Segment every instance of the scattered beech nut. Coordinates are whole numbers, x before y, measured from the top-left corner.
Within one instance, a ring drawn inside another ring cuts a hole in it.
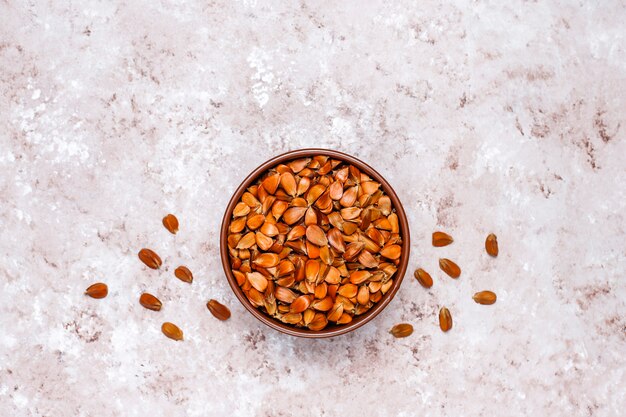
[[[153,251],[149,249],[145,248],[139,251],[138,256],[141,261],[147,266],[152,269],[159,269],[162,264],[161,258]]]
[[[445,332],[449,331],[452,327],[453,324],[451,315],[449,311],[446,307],[442,307],[440,310],[439,315],[439,323],[441,330]]]
[[[432,277],[431,277],[429,273],[424,270],[420,268],[419,268],[414,272],[414,276],[417,280],[423,287],[428,288],[432,287],[433,283]]]
[[[183,333],[181,329],[177,326],[174,324],[169,322],[165,322],[164,324],[163,322],[161,329],[164,335],[171,339],[178,341],[182,341],[183,339]]]
[[[435,247],[441,247],[446,246],[452,243],[453,242],[453,238],[449,235],[443,232],[437,231],[432,234],[432,245]]]
[[[179,223],[177,218],[172,214],[167,214],[162,220],[163,225],[170,233],[175,234],[178,232],[179,228]]]
[[[260,175],[257,181],[247,188],[231,212],[228,226],[227,247],[231,270],[238,285],[252,305],[280,322],[296,327],[319,331],[329,326],[341,326],[351,322],[353,317],[366,313],[394,287],[394,278],[403,255],[403,242],[398,215],[389,197],[378,182],[351,164],[325,155],[316,155],[276,165]]]
[[[100,299],[105,298],[108,294],[108,288],[106,284],[102,283],[96,283],[91,285],[86,289],[85,294],[91,297],[91,298]]]
[[[143,293],[140,297],[139,301],[141,305],[147,309],[155,311],[160,311],[162,307],[162,304],[160,300],[156,297],[148,293]]]
[[[442,271],[443,271],[448,275],[453,278],[457,278],[459,277],[461,273],[461,269],[460,268],[457,264],[450,260],[445,258],[441,258],[439,261],[439,265]]]
[[[207,307],[214,317],[218,319],[223,321],[228,319],[231,315],[230,310],[224,305],[213,299],[212,299],[207,302]]]
[[[476,303],[484,305],[490,305],[495,303],[497,298],[496,294],[494,292],[490,291],[482,291],[474,294],[473,299]]]
[[[403,323],[395,325],[390,329],[389,333],[390,333],[396,338],[402,338],[410,336],[413,332],[413,326],[410,324],[406,323]]]
[[[191,271],[185,266],[180,266],[175,269],[174,273],[177,278],[184,282],[188,283],[192,283],[193,279],[193,276]]]
[[[499,252],[498,244],[496,235],[492,233],[487,236],[485,243],[485,247],[486,251],[489,255],[493,257],[497,257]]]

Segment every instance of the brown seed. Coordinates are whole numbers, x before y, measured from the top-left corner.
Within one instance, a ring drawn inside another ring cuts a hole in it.
[[[264,302],[265,298],[263,294],[254,288],[250,288],[247,294],[247,297],[250,302],[257,307],[259,307],[264,306]]]
[[[382,294],[386,294],[393,284],[393,279],[391,279],[386,282],[383,283],[380,290]]]
[[[320,258],[325,264],[330,265],[334,262],[334,258],[331,253],[330,248],[327,246],[322,246],[320,249]]]
[[[365,250],[360,252],[360,254],[358,258],[359,263],[367,268],[377,268],[379,264],[379,262],[369,251]]]
[[[303,170],[308,165],[311,160],[310,158],[302,158],[304,159],[300,159],[292,161],[287,164],[290,169],[296,174]]]
[[[278,264],[275,275],[278,277],[281,277],[291,273],[295,271],[295,267],[294,265],[290,260],[284,259]]]
[[[476,303],[486,305],[490,305],[495,303],[497,298],[495,293],[491,291],[482,291],[474,294],[473,299]]]
[[[321,311],[328,311],[333,307],[334,303],[332,297],[328,296],[322,299],[313,301],[311,304],[311,307],[316,310]]]
[[[250,207],[246,204],[243,202],[239,202],[235,207],[233,210],[233,216],[236,217],[240,217],[248,215],[250,211]]]
[[[394,260],[400,258],[401,254],[401,246],[397,245],[388,245],[383,248],[380,252],[381,256],[385,257],[386,258]]]
[[[170,233],[175,234],[178,232],[179,224],[178,219],[172,214],[167,214],[162,220],[162,222],[164,226]]]
[[[263,250],[269,250],[274,244],[274,240],[270,237],[261,232],[257,232],[255,235],[255,242],[260,249]]]
[[[373,293],[370,295],[370,301],[373,303],[378,303],[382,297],[382,291],[378,291]]]
[[[278,187],[280,180],[280,174],[276,173],[270,175],[269,174],[263,182],[263,187],[268,193],[273,195],[276,191]]]
[[[158,269],[162,264],[161,258],[153,251],[149,249],[144,248],[139,251],[138,256],[141,261],[147,266],[152,269]]]
[[[305,213],[305,225],[308,226],[312,225],[316,225],[318,221],[317,219],[317,215],[315,210],[313,207],[309,207]]]
[[[280,180],[280,184],[285,192],[290,196],[295,197],[297,192],[297,184],[295,178],[293,174],[289,172],[286,172],[281,175]]]
[[[245,217],[239,217],[232,221],[228,230],[232,233],[240,233],[245,227],[247,218]]]
[[[248,218],[246,224],[250,230],[255,230],[262,226],[265,221],[265,216],[262,214],[257,214],[249,217]]]
[[[297,225],[290,230],[287,235],[286,238],[287,241],[293,241],[299,239],[305,235],[306,234],[306,230],[305,226],[301,225]]]
[[[229,234],[228,239],[228,244],[229,248],[235,248],[242,236],[241,234]]]
[[[271,210],[272,214],[276,220],[279,220],[285,211],[289,208],[289,204],[285,201],[276,201],[272,206]]]
[[[309,225],[306,229],[306,236],[309,241],[314,244],[318,246],[324,246],[328,244],[327,238],[322,228],[316,225]]]
[[[302,295],[292,302],[290,308],[290,312],[293,313],[301,313],[307,309],[311,303],[310,299],[307,295]]]
[[[391,225],[391,233],[399,233],[399,221],[398,217],[396,213],[391,213],[387,218],[389,222]]]
[[[256,208],[260,206],[261,206],[261,204],[258,200],[253,194],[249,192],[245,192],[242,196],[242,201],[252,208]]]
[[[352,272],[350,275],[350,282],[353,284],[358,285],[368,280],[372,275],[370,272],[362,270],[357,270],[359,271]]]
[[[348,261],[350,261],[356,257],[361,251],[364,247],[364,243],[360,242],[353,242],[348,245],[343,255],[344,259]]]
[[[485,247],[486,251],[489,255],[493,257],[497,257],[499,252],[498,244],[496,235],[492,233],[487,236],[485,243]]]
[[[328,321],[325,314],[320,313],[316,313],[312,321],[309,323],[308,328],[313,331],[319,331],[323,329],[327,326],[328,322]]]
[[[347,324],[351,322],[352,320],[352,316],[344,312],[339,319],[338,321],[337,319],[337,324]],[[344,309],[345,311],[345,306]]]
[[[236,246],[236,249],[248,249],[252,247],[256,242],[255,232],[249,232],[240,239]]]
[[[165,322],[164,324],[163,322],[161,329],[164,335],[165,335],[169,338],[178,341],[182,341],[183,339],[183,333],[181,329],[177,326],[174,324],[169,322]]]
[[[380,209],[383,215],[388,216],[391,212],[391,201],[390,197],[386,196],[381,196],[383,197],[380,197],[377,203],[378,208]]]
[[[376,192],[380,186],[380,184],[376,182],[372,181],[361,182],[361,187],[363,191],[363,193],[368,194],[372,194]]]
[[[350,222],[344,222],[342,226],[343,228],[344,233],[347,235],[351,235],[359,228],[357,224],[358,223]]]
[[[358,291],[357,298],[357,302],[362,305],[367,305],[370,300],[370,293],[368,288],[366,285],[362,285],[359,289]]]
[[[347,298],[352,298],[356,296],[358,291],[358,287],[354,284],[349,283],[339,287],[337,293]]]
[[[289,313],[287,314],[286,314],[281,317],[281,321],[288,324],[296,324],[300,323],[303,319],[303,318],[302,314],[298,313]]]
[[[328,284],[325,282],[323,282],[317,285],[316,285],[314,293],[316,299],[321,299],[325,298],[328,293]]]
[[[179,266],[179,267],[175,269],[174,273],[177,278],[184,282],[188,283],[192,283],[193,279],[193,276],[191,271],[185,266]]]
[[[391,222],[386,218],[380,218],[374,222],[374,226],[378,229],[386,231],[391,231],[393,227],[392,226]]]
[[[85,294],[93,298],[97,299],[101,299],[106,297],[108,293],[108,288],[106,284],[102,283],[96,283],[91,285],[86,289]]]
[[[344,240],[340,230],[336,228],[333,228],[328,232],[327,237],[328,241],[332,247],[341,253],[345,252],[346,248]]]
[[[336,322],[339,320],[343,313],[343,305],[344,304],[335,302],[333,306],[329,312],[328,311],[327,317],[328,321],[331,321]]]
[[[268,285],[268,281],[261,273],[257,272],[249,272],[251,273],[247,273],[247,278],[250,283],[254,288],[260,292],[264,292]]]
[[[338,182],[344,183],[348,178],[349,174],[349,170],[348,166],[345,166],[337,171],[335,174],[335,177]]]
[[[246,278],[243,272],[237,270],[233,270],[232,272],[236,279],[239,286],[241,286],[245,284]]]
[[[453,242],[453,238],[449,235],[443,232],[437,231],[432,234],[432,245],[435,247],[441,247],[446,246],[452,243]]]
[[[260,232],[269,237],[274,237],[278,235],[279,234],[279,230],[276,224],[270,223],[267,221],[260,227]]]
[[[315,311],[311,309],[308,309],[304,311],[303,316],[303,321],[305,326],[308,326],[314,318],[314,317],[316,313]]]
[[[308,281],[315,282],[317,279],[319,273],[320,267],[320,262],[316,260],[311,259],[307,261],[306,260],[305,269],[305,276]]]
[[[413,326],[410,324],[406,323],[402,323],[394,326],[390,329],[389,333],[390,333],[396,338],[402,338],[410,336],[413,332]]]
[[[328,268],[328,271],[324,279],[324,280],[327,284],[332,285],[338,284],[341,280],[341,276],[340,271],[336,268],[332,266]]]
[[[377,245],[382,246],[385,244],[385,238],[381,232],[378,229],[374,228],[369,228],[366,233],[368,237],[374,241]]]
[[[343,219],[347,221],[356,219],[361,213],[362,209],[361,209],[357,207],[349,207],[341,210],[340,213]]]
[[[285,222],[289,225],[291,225],[297,222],[306,214],[307,208],[305,207],[291,207],[285,211],[282,217]]]
[[[231,315],[230,309],[224,305],[213,299],[212,299],[207,302],[207,307],[214,317],[218,319],[223,321],[228,319]]]
[[[309,188],[311,183],[310,178],[305,177],[301,177],[298,183],[296,194],[299,196],[303,195]]]
[[[442,307],[440,310],[439,315],[439,322],[441,330],[445,332],[449,331],[452,328],[453,324],[451,315],[449,311],[446,307]]]
[[[336,297],[336,302],[338,302],[342,303],[344,308],[344,312],[348,312],[352,314],[355,307],[354,303],[349,299],[340,295],[341,294],[337,294]]]
[[[140,297],[139,301],[141,305],[147,309],[155,311],[160,311],[162,307],[162,304],[160,300],[154,296],[148,293],[143,293]]]
[[[343,186],[340,182],[336,181],[331,184],[329,188],[329,195],[332,200],[340,200],[343,195]]]
[[[381,281],[372,281],[374,282],[370,282],[368,286],[371,293],[375,293],[379,291],[381,289],[382,283]]]
[[[357,197],[358,187],[354,186],[355,187],[351,187],[344,191],[342,196],[340,200],[340,204],[344,207],[351,207],[353,206],[355,202]]]
[[[252,262],[260,267],[264,268],[268,268],[277,266],[280,260],[278,255],[274,253],[262,253],[256,257]]]
[[[310,188],[306,194],[306,202],[309,206],[314,204],[322,195],[326,190],[326,186],[322,184],[316,184]]]
[[[328,162],[318,169],[318,174],[322,175],[326,175],[327,174],[331,171],[332,167],[331,161],[328,161]]]
[[[414,275],[417,280],[423,287],[428,288],[432,287],[433,283],[432,276],[424,270],[420,268],[418,268],[414,273]]]
[[[441,258],[440,260],[439,258],[439,265],[442,271],[443,271],[451,277],[453,278],[457,278],[459,277],[461,273],[461,269],[460,268],[457,264],[450,260],[445,258]]]
[[[295,282],[295,278],[293,274],[290,275],[279,279],[275,281],[276,285],[279,286],[285,287],[289,287],[293,286]]]
[[[294,302],[297,297],[293,291],[287,288],[280,286],[276,286],[275,291],[275,298],[278,300],[287,304],[290,304]]]

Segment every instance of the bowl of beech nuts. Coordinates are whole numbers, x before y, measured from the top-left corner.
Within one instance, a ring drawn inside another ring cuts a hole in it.
[[[407,219],[399,199],[389,183],[369,165],[347,154],[326,149],[303,149],[285,153],[269,160],[254,170],[236,190],[226,209],[221,226],[220,247],[222,263],[229,283],[236,296],[248,311],[265,324],[281,332],[296,336],[314,338],[331,337],[349,332],[369,322],[387,306],[399,288],[408,265],[410,241]]]

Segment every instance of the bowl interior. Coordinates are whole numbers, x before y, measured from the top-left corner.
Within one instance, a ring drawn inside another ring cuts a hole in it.
[[[222,221],[220,239],[220,251],[223,268],[233,292],[248,311],[265,324],[283,333],[295,336],[311,338],[319,338],[335,336],[349,332],[365,324],[379,314],[392,300],[400,286],[407,269],[410,247],[410,237],[407,219],[402,204],[393,189],[383,177],[371,167],[363,162],[349,155],[336,151],[324,149],[302,149],[285,153],[269,160],[258,167],[244,180],[235,192],[227,207]],[[227,244],[228,228],[233,210],[247,188],[255,183],[257,179],[269,169],[277,165],[291,160],[316,155],[326,155],[332,158],[342,160],[355,166],[360,170],[381,184],[382,189],[390,198],[398,216],[401,236],[402,236],[402,253],[393,284],[387,293],[367,312],[354,318],[350,323],[343,325],[332,325],[320,331],[313,331],[303,328],[296,328],[281,322],[267,315],[251,304],[237,283],[231,268]]]

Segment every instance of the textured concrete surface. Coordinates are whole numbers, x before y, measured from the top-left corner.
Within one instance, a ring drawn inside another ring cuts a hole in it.
[[[626,29],[626,7],[622,1],[399,1],[395,2],[119,1],[5,1],[0,4],[0,388],[0,416],[476,416],[622,416],[626,407],[626,186]],[[436,284],[427,292],[408,276],[395,299],[377,319],[355,333],[329,340],[299,340],[267,329],[238,304],[222,274],[217,232],[228,197],[247,173],[268,158],[286,150],[314,146],[329,147],[353,154],[377,168],[397,190],[411,221],[412,243],[411,270],[421,265],[432,273]],[[135,255],[145,245],[161,253],[166,267],[160,273],[144,269]],[[212,297],[229,304],[234,315],[227,323],[213,319],[204,305]],[[435,266],[442,255],[457,260],[464,272],[458,282],[444,277]],[[166,305],[159,314],[140,308],[136,299],[144,289],[159,295]],[[186,333],[185,342],[171,342],[160,333],[161,322],[176,321]],[[104,300],[87,299],[81,293],[94,280],[109,283],[110,295]],[[437,327],[436,312],[441,305],[450,307],[456,326],[445,335]],[[447,248],[431,248],[430,233],[437,228],[450,232],[457,241]],[[481,289],[493,289],[500,297],[494,306],[476,306],[470,295]],[[180,217],[182,230],[175,238],[163,229],[159,220],[169,211]],[[395,341],[386,331],[403,320],[416,326],[412,337]],[[490,231],[499,235],[500,257],[491,260],[483,251],[484,238]],[[179,262],[196,272],[191,287],[172,277]]]

